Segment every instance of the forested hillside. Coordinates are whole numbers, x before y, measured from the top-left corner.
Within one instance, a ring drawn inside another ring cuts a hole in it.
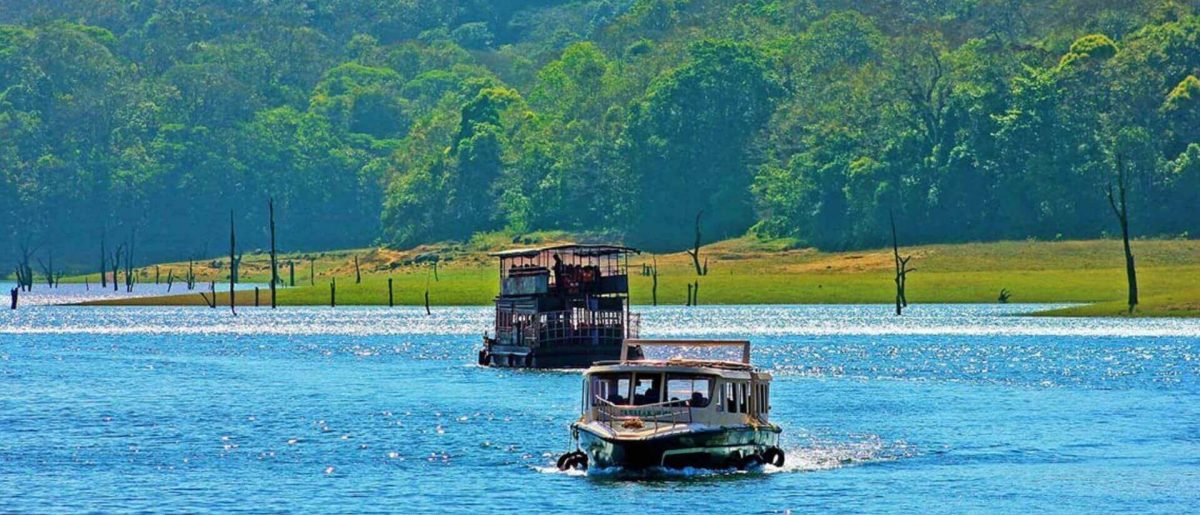
[[[909,243],[1094,237],[1118,231],[1104,192],[1121,166],[1130,174],[1132,231],[1141,237],[1200,233],[1200,1],[1158,0],[829,0],[329,0],[214,0],[82,1],[0,0],[0,263],[12,263],[24,249],[82,266],[98,265],[100,241],[136,244],[135,261],[221,254],[232,211],[247,247],[265,246],[267,198],[276,198],[282,248],[297,250],[464,239],[479,231],[554,229],[610,233],[651,249],[677,249],[691,243],[698,213],[706,241],[755,231],[832,250],[877,245],[888,239],[888,214],[893,212]]]

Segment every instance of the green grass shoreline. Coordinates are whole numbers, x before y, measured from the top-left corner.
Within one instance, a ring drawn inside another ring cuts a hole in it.
[[[1082,306],[1036,313],[1045,316],[1124,316],[1125,279],[1119,241],[1095,240],[1071,242],[1009,242],[919,246],[906,249],[918,271],[909,276],[908,295],[910,303],[995,303],[1002,287],[1013,292],[1013,303],[1078,303]],[[887,304],[893,301],[894,290],[890,250],[826,253],[743,237],[707,246],[701,252],[710,259],[709,275],[697,277],[686,254],[638,255],[630,260],[632,301],[646,306],[653,302],[652,278],[640,274],[642,263],[659,265],[658,305],[677,305],[685,303],[688,284],[700,283],[699,302],[706,305],[763,304]],[[330,304],[330,283],[336,281],[337,305],[387,306],[390,276],[396,305],[423,305],[425,288],[429,288],[431,305],[489,305],[498,291],[498,272],[485,247],[433,246],[406,251],[367,249],[300,256],[284,256],[281,261],[298,260],[297,287],[278,289],[278,303],[283,306],[317,306]],[[1199,317],[1200,309],[1200,273],[1200,242],[1193,240],[1150,240],[1135,242],[1143,301],[1133,316]],[[170,296],[125,298],[92,302],[85,305],[122,306],[205,305],[198,293],[211,281],[229,280],[220,260],[212,260],[199,271],[197,290]],[[244,282],[266,282],[269,268],[259,256],[247,256],[241,269]],[[435,280],[432,267],[415,258],[435,254],[444,256]],[[254,291],[237,292],[237,305],[253,306]],[[161,265],[160,276],[188,265],[176,263]],[[356,284],[353,257],[360,259],[362,281]],[[141,282],[153,281],[149,267],[138,270]],[[262,306],[269,302],[265,287],[259,295]],[[228,305],[228,294],[218,294],[218,304]],[[281,274],[286,282],[291,281],[285,265]],[[308,259],[313,259],[310,284]]]

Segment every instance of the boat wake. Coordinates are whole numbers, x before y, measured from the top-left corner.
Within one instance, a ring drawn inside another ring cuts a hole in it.
[[[541,473],[609,480],[659,480],[755,476],[783,473],[824,471],[870,464],[896,461],[917,456],[916,449],[904,442],[886,441],[875,435],[853,435],[851,440],[825,440],[813,438],[806,444],[785,449],[785,464],[781,467],[763,465],[740,471],[735,469],[667,468],[656,467],[642,470],[627,470],[619,467],[598,469],[561,471],[552,464],[544,466],[534,466],[535,470]]]

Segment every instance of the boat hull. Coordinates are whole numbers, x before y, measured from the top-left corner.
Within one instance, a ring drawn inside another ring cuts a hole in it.
[[[626,469],[642,469],[654,467],[677,468],[739,468],[745,466],[749,457],[764,455],[769,448],[778,447],[780,429],[774,425],[712,428],[641,438],[628,438],[600,434],[587,425],[575,424],[574,428],[578,433],[580,449],[588,456],[589,466],[602,468],[619,467]]]
[[[533,347],[499,345],[492,339],[485,339],[484,347],[479,356],[479,364],[484,366],[508,368],[561,369],[590,367],[594,362],[616,360],[620,358],[622,344],[621,340],[596,340],[582,338],[577,340],[563,340],[552,344]],[[635,348],[635,359],[641,356],[640,349]]]

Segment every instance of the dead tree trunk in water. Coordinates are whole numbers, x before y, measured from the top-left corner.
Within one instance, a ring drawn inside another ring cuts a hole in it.
[[[236,247],[236,237],[234,217],[234,213],[231,209],[230,220],[230,247],[229,251],[231,267],[230,272],[229,295],[229,306],[233,315],[236,316],[236,297],[235,293],[236,275],[237,266],[235,261]]]
[[[698,280],[694,283],[693,293],[692,306],[698,306],[698,296],[700,284]]]
[[[336,277],[331,278],[330,289],[330,304],[331,308],[336,307]]]
[[[36,249],[31,249],[27,240],[20,244],[20,252],[21,258],[18,264],[18,286],[22,288],[27,292],[32,291],[33,281],[33,272],[30,264],[30,260]]]
[[[907,274],[916,270],[908,268],[908,263],[913,256],[901,257],[898,250],[898,241],[895,221],[893,213],[889,212],[889,217],[892,234],[893,251],[894,255],[896,275],[895,279],[896,289],[896,316],[902,315],[902,310],[908,306],[905,291]]]
[[[393,283],[393,280],[390,276],[388,279],[388,303],[389,307],[394,307]]]
[[[173,285],[173,270],[169,269],[168,273],[167,282],[167,290],[168,294],[171,290]]]
[[[427,315],[431,315],[430,304],[429,276],[427,275],[426,287],[424,293],[424,303]]]
[[[37,261],[45,276],[48,288],[53,288],[55,285],[54,279],[53,252],[48,250],[48,263],[44,262],[38,257]]]
[[[354,261],[356,277],[356,284],[361,284],[361,274],[360,270],[359,259],[357,255],[354,256]]]
[[[1139,297],[1134,256],[1131,250],[1129,230],[1129,221],[1126,197],[1127,181],[1122,154],[1116,153],[1116,164],[1118,175],[1118,197],[1114,198],[1113,185],[1109,182],[1106,192],[1110,206],[1120,225],[1122,233],[1128,286],[1128,305],[1129,313],[1133,313],[1139,302]]]
[[[126,275],[125,279],[126,289],[127,292],[132,292],[135,279],[133,265],[134,250],[136,235],[135,230],[131,229],[130,238],[125,258],[126,263],[125,270]]]
[[[11,310],[15,310],[17,309],[19,293],[19,287],[15,287],[10,290],[11,302]]]
[[[273,309],[277,308],[276,291],[277,283],[279,282],[277,261],[276,238],[276,230],[274,214],[273,198],[269,198],[269,219],[270,241],[271,248],[270,253],[271,281],[270,287],[271,307]]]
[[[657,307],[657,299],[658,277],[658,271],[657,262],[655,256],[653,267],[651,271],[652,285],[652,305]]]
[[[701,247],[701,241],[702,237],[701,232],[701,218],[704,210],[697,212],[695,219],[695,235],[693,249],[685,251],[691,256],[697,275],[702,277],[706,272],[706,267],[702,268],[699,256]]]
[[[207,306],[215,310],[217,301],[215,287],[215,281],[210,284],[210,290],[212,294],[211,298],[203,292],[199,292],[199,294],[204,300]]]
[[[689,307],[692,305],[692,298],[693,292],[692,288],[693,288],[691,283],[687,283],[687,298],[686,303],[685,305]]]
[[[100,264],[100,274],[102,285],[102,289],[107,289],[107,273],[108,271],[106,262],[107,258],[107,255],[105,247],[105,237],[103,232],[102,232],[100,248],[101,257]]]
[[[289,260],[288,264],[289,266],[289,273],[290,277],[289,286],[291,287],[295,287],[295,264],[294,260]]]
[[[309,258],[310,264],[310,286],[315,286],[315,258]]]
[[[118,245],[118,246],[111,255],[110,264],[112,272],[112,284],[115,292],[119,291],[119,282],[118,278],[121,269],[120,260],[124,251],[124,245]]]
[[[196,280],[195,281],[194,266],[194,259],[189,260],[187,276],[186,274],[185,279],[187,285],[187,289],[190,291],[194,289]]]

